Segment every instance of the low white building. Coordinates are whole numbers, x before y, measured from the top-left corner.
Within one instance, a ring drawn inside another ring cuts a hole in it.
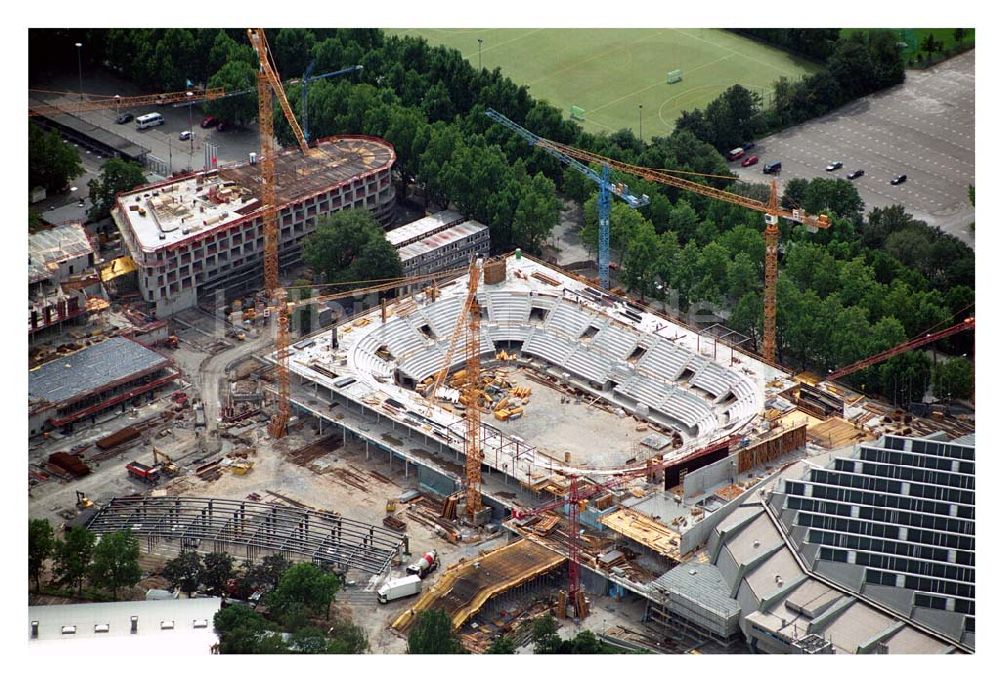
[[[221,607],[221,598],[205,598],[36,606],[29,607],[28,641],[29,651],[36,655],[68,657],[95,656],[119,657],[140,656],[144,658],[209,655],[219,639],[214,630],[213,617]]]

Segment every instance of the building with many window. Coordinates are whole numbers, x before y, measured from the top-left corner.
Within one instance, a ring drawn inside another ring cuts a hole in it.
[[[447,222],[448,217],[441,218],[439,214],[450,214],[443,212],[387,233],[387,237],[392,242],[391,236],[396,232],[418,225],[422,225],[424,232],[418,236],[419,229],[413,228],[411,236],[405,239],[396,237],[406,243],[397,247],[405,276],[420,276],[467,265],[471,256],[488,255],[490,246],[490,235],[488,227],[476,221],[462,219],[456,222]]]
[[[112,215],[136,265],[138,288],[143,298],[161,317],[195,305],[199,300],[218,292],[235,293],[258,286],[263,276],[264,231],[258,191],[259,169],[253,156],[250,161],[149,185],[118,196]],[[315,230],[318,218],[347,208],[368,209],[384,227],[390,224],[394,215],[394,193],[390,172],[396,156],[391,145],[377,137],[343,136],[322,139],[305,155],[298,148],[281,151],[275,161],[280,230],[279,255],[282,269],[301,260],[303,239]]]
[[[28,274],[28,331],[31,336],[72,321],[82,321],[88,314],[106,309],[108,305],[101,288],[101,280],[95,268],[95,253],[93,245],[81,223],[72,223],[37,232],[29,236]]]

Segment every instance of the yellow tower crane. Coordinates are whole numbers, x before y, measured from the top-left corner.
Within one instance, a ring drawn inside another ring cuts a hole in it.
[[[249,28],[246,33],[258,56],[259,63],[258,80],[258,119],[260,139],[260,194],[264,236],[264,274],[265,288],[271,296],[277,328],[276,345],[278,388],[277,410],[272,417],[268,429],[271,436],[276,439],[284,436],[290,415],[290,383],[287,363],[289,343],[288,317],[284,290],[280,287],[278,254],[280,235],[277,217],[277,204],[275,174],[275,161],[277,146],[273,130],[272,93],[277,99],[303,153],[307,154],[309,150],[303,133],[295,118],[284,91],[263,30],[259,28]]]

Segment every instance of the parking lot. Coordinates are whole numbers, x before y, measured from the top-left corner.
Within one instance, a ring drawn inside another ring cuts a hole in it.
[[[734,170],[747,180],[765,180],[761,169],[767,162],[782,161],[781,181],[797,178],[832,177],[845,178],[852,170],[863,169],[866,175],[853,181],[868,210],[901,203],[911,214],[933,226],[938,226],[974,247],[974,239],[967,226],[975,220],[974,209],[968,202],[967,187],[975,182],[975,53],[974,49],[925,71],[907,71],[906,83],[852,103],[828,115],[762,139],[751,152],[761,157],[759,165],[742,169],[737,162],[731,163]],[[836,159],[844,163],[841,169],[826,173],[825,166]],[[906,173],[907,181],[897,186],[890,185],[891,178]]]
[[[259,139],[256,127],[242,130],[231,129],[221,132],[214,128],[202,129],[199,124],[205,115],[202,107],[195,104],[190,113],[187,106],[176,107],[172,105],[123,108],[121,112],[129,111],[136,116],[153,112],[160,112],[166,120],[163,125],[139,130],[134,120],[124,124],[116,124],[117,112],[114,108],[77,113],[77,117],[105,129],[150,150],[150,154],[162,160],[170,172],[191,169],[201,169],[204,164],[204,146],[206,142],[216,144],[218,163],[246,160],[249,152],[259,151]],[[84,91],[96,94],[117,94],[128,96],[140,93],[134,85],[102,69],[83,73]],[[54,91],[76,92],[79,88],[75,75],[63,73],[50,75],[42,81],[30,83],[32,87]],[[194,140],[179,140],[180,133],[189,129],[190,122]],[[79,99],[75,93],[62,98],[68,103],[74,103]],[[40,96],[57,104],[60,97]]]

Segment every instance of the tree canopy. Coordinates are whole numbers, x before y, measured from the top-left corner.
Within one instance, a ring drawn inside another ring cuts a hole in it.
[[[134,535],[127,530],[104,535],[94,548],[93,559],[88,576],[92,583],[111,592],[114,600],[120,589],[132,587],[142,579],[142,573],[139,563],[139,544]]]
[[[168,561],[163,570],[163,576],[174,586],[186,593],[191,593],[197,590],[204,573],[204,568],[201,556],[196,550],[184,550],[176,557]]]
[[[444,611],[437,609],[431,609],[418,613],[409,636],[407,654],[455,654],[466,653],[459,639],[452,629],[451,620]]]
[[[28,560],[29,574],[35,582],[36,592],[40,592],[40,579],[44,566],[45,561],[49,559],[55,551],[56,543],[52,527],[49,521],[45,519],[30,519],[29,524]]]
[[[351,282],[402,277],[402,266],[397,252],[385,238],[382,230],[369,211],[362,209],[348,209],[318,219],[317,228],[304,242],[303,255],[306,262],[325,277],[326,283]]]
[[[82,594],[83,583],[88,574],[93,556],[96,537],[94,533],[84,528],[75,527],[67,531],[63,540],[57,542],[55,548],[55,564],[54,571],[56,575],[69,585],[76,585],[78,594]]]
[[[90,201],[92,205],[88,211],[88,218],[95,221],[108,217],[115,203],[115,199],[117,194],[142,185],[146,182],[142,169],[139,165],[119,158],[111,158],[105,162],[99,176],[88,183]]]
[[[84,171],[77,148],[72,144],[64,143],[56,131],[47,132],[33,122],[29,124],[29,189],[40,185],[50,192],[59,191],[65,188],[71,180],[83,174]]]

